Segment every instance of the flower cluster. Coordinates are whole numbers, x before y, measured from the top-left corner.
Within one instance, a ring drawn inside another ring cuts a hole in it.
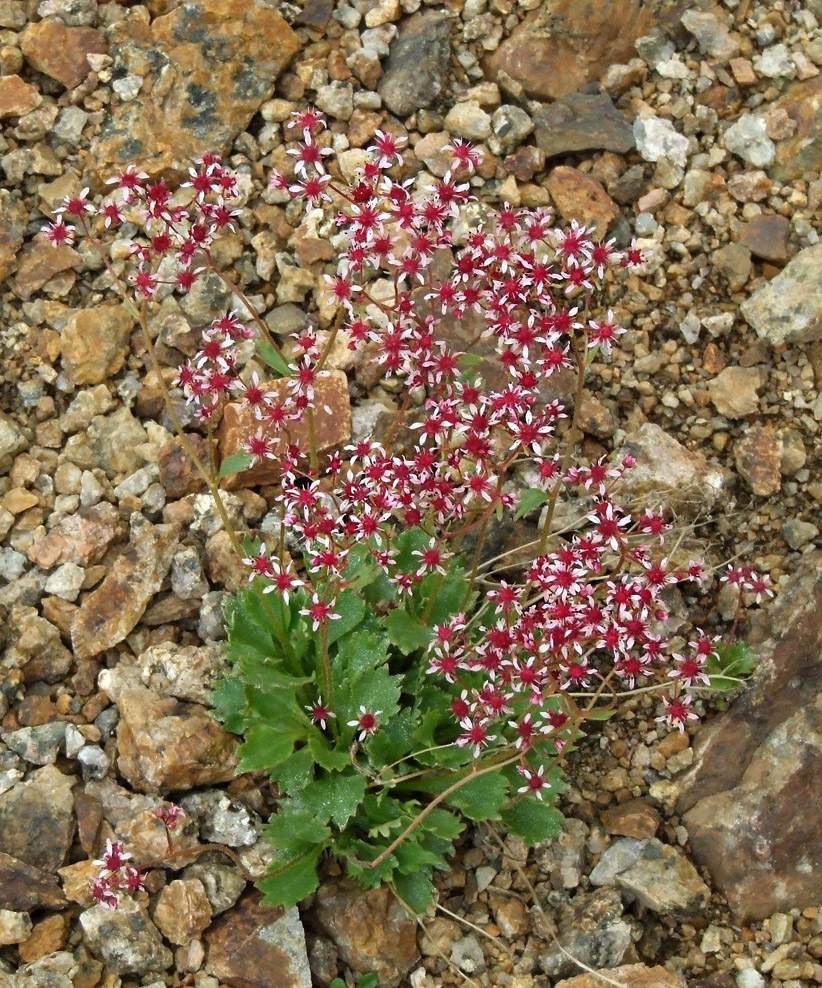
[[[99,874],[91,880],[89,888],[92,898],[106,908],[112,910],[116,909],[121,892],[132,894],[145,889],[145,872],[130,863],[132,855],[125,851],[123,843],[107,839],[102,858],[92,861],[100,870]],[[154,813],[166,829],[167,834],[175,829],[179,820],[186,814],[176,803],[156,807]]]
[[[209,153],[199,158],[189,170],[189,177],[175,192],[161,179],[151,180],[148,175],[131,166],[108,183],[116,186],[115,193],[96,206],[90,201],[88,188],[68,198],[55,212],[58,217],[43,230],[45,238],[54,245],[72,245],[79,235],[89,236],[95,244],[95,218],[102,223],[104,230],[113,233],[125,224],[137,224],[140,234],[131,239],[131,251],[135,264],[128,276],[129,285],[137,299],[152,299],[162,285],[188,292],[209,261],[209,251],[215,239],[225,230],[232,229],[237,210],[230,208],[230,203],[237,198],[237,175],[220,164],[219,156]]]

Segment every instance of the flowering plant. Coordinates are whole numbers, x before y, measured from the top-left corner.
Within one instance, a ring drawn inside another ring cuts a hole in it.
[[[481,209],[469,193],[479,153],[461,140],[450,145],[453,168],[427,188],[404,176],[401,139],[379,130],[352,186],[334,172],[332,141],[321,113],[297,114],[292,175],[273,174],[271,195],[304,201],[320,224],[335,196],[342,205],[329,232],[341,262],[326,284],[338,316],[328,328],[303,330],[286,352],[276,345],[248,301],[205,331],[201,350],[179,371],[176,384],[207,425],[234,399],[251,409],[258,426],[222,474],[268,458],[279,465],[278,526],[268,540],[233,536],[252,580],[228,607],[228,653],[234,672],[216,689],[214,708],[228,729],[243,735],[240,771],[265,770],[281,791],[280,804],[266,831],[276,851],[270,874],[261,884],[269,904],[294,903],[316,888],[318,862],[331,851],[364,886],[388,881],[408,906],[422,911],[433,894],[432,871],[443,867],[466,818],[497,820],[531,844],[558,832],[561,765],[587,721],[608,716],[619,693],[658,684],[662,719],[680,730],[695,716],[692,696],[724,668],[714,639],[698,631],[684,653],[671,653],[663,631],[668,587],[704,576],[700,563],[674,564],[664,547],[668,523],[662,510],[627,511],[618,501],[619,481],[633,461],[585,463],[578,456],[578,416],[586,368],[597,353],[608,355],[623,331],[600,297],[619,270],[643,263],[636,247],[621,251],[580,225],[553,227],[549,210]],[[232,174],[212,154],[199,161],[177,197],[131,168],[118,179],[119,196],[102,206],[103,223],[117,225],[131,209],[145,233],[134,246],[134,269],[125,280],[143,308],[161,291],[188,290],[203,270],[215,270],[210,244],[234,218]],[[320,458],[315,437],[316,392],[335,349],[341,346],[403,384],[402,398],[390,428]],[[489,555],[485,542],[506,518],[531,526],[531,554],[513,566]],[[89,232],[93,207],[84,195],[70,201],[46,235],[57,244],[75,236],[65,217]],[[239,367],[236,342],[256,336],[257,355],[281,381],[274,388]],[[762,579],[745,567],[732,572],[739,591],[768,592]],[[572,382],[569,410],[551,389],[562,374]],[[561,500],[574,520],[561,530],[554,520]],[[219,504],[218,479],[197,459]],[[452,346],[456,326],[466,344]],[[298,424],[308,439],[294,441]]]

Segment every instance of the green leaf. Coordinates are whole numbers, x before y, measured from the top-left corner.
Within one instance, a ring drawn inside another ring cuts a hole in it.
[[[289,907],[296,904],[315,891],[319,884],[319,879],[316,868],[323,848],[319,847],[307,851],[299,858],[280,864],[276,859],[272,862],[271,873],[256,885],[263,894],[262,904],[266,906],[280,906]]]
[[[309,850],[318,846],[324,847],[330,835],[330,829],[318,821],[313,813],[305,807],[298,806],[291,799],[281,803],[277,811],[263,828],[263,832],[267,838],[275,847],[282,860],[295,860]]]
[[[246,711],[246,698],[243,684],[239,679],[232,677],[225,677],[218,681],[210,697],[210,701],[216,717],[224,726],[227,731],[238,734],[243,732],[247,724]]]
[[[731,644],[720,643],[716,651],[708,656],[704,668],[706,673],[709,677],[711,687],[716,690],[722,692],[728,691],[739,686],[742,680],[752,673],[755,667],[755,655],[751,647],[741,642],[735,642]]]
[[[387,723],[397,712],[401,688],[401,677],[391,675],[387,667],[383,665],[376,669],[366,670],[353,681],[344,680],[341,684],[335,684],[335,694],[333,707],[337,714],[342,737],[348,742],[357,729],[348,723],[356,720],[359,715],[361,706],[371,713],[378,713],[378,723]]]
[[[344,828],[348,821],[355,812],[365,792],[366,778],[352,769],[349,773],[331,775],[324,779],[315,781],[300,793],[300,799],[314,814],[317,820],[324,823],[330,819],[340,829]]]
[[[454,814],[444,809],[438,807],[428,813],[424,823],[425,828],[437,836],[450,841],[458,836],[464,828],[463,822]]]
[[[402,653],[407,655],[419,649],[426,648],[433,635],[433,629],[418,622],[404,609],[398,608],[386,614],[385,625],[389,639]]]
[[[405,756],[413,753],[415,747],[414,740],[414,728],[416,724],[415,712],[409,707],[405,707],[394,717],[378,730],[376,734],[370,739],[368,751],[372,767],[377,768],[394,763]]]
[[[293,795],[303,789],[314,780],[315,768],[315,759],[311,751],[306,747],[293,752],[290,757],[270,771],[270,776],[283,792]]]
[[[328,771],[341,771],[351,764],[351,755],[346,744],[338,748],[333,748],[327,738],[316,731],[309,734],[307,747],[317,764]]]
[[[501,820],[506,830],[521,837],[526,844],[530,846],[552,837],[558,836],[562,831],[563,814],[548,802],[543,802],[530,794],[515,800],[512,804],[501,811]]]
[[[587,720],[597,722],[603,722],[609,720],[616,712],[616,708],[595,708],[597,707],[591,709],[584,714],[584,719]]]
[[[357,983],[357,988],[378,988],[378,976],[374,973],[369,973],[361,976]]]
[[[377,668],[388,660],[388,643],[384,636],[372,631],[356,629],[338,641],[337,654],[334,660],[334,664],[344,668],[352,678],[369,669]]]
[[[343,636],[361,624],[365,616],[365,603],[360,595],[349,588],[340,592],[337,596],[334,608],[335,613],[340,615],[339,619],[328,622],[328,641],[329,645],[337,641]]]
[[[228,456],[222,461],[218,475],[218,479],[233,475],[244,471],[252,466],[255,458],[250,454],[242,450],[238,450]]]
[[[465,609],[463,605],[468,589],[468,581],[460,559],[453,560],[444,579],[437,574],[430,574],[421,581],[418,590],[420,598],[426,605],[431,594],[436,594],[429,611],[428,624],[432,626],[445,623],[453,615]],[[467,609],[469,613],[473,610],[469,596]]]
[[[256,352],[265,363],[270,368],[274,371],[278,377],[291,377],[294,371],[270,342],[264,338],[259,338],[256,343]]]
[[[493,772],[470,780],[447,799],[448,804],[459,808],[464,816],[473,820],[500,820],[501,809],[508,797],[508,781],[498,772]]]
[[[546,503],[549,499],[549,495],[543,490],[539,488],[529,488],[520,495],[514,517],[515,521],[529,514],[537,508]]]
[[[291,755],[294,747],[294,738],[293,734],[283,732],[267,724],[257,724],[247,729],[244,742],[239,746],[238,753],[240,757],[238,773],[259,770],[269,771],[283,762]]]
[[[398,898],[413,912],[419,914],[424,913],[433,899],[434,891],[434,886],[427,872],[421,871],[409,874],[395,873],[391,883]]]
[[[397,859],[399,872],[403,874],[411,874],[434,865],[443,864],[442,855],[426,848],[415,840],[416,831],[404,841],[395,849],[394,854]]]

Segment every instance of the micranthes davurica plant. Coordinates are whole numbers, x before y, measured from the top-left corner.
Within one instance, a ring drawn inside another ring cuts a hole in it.
[[[388,882],[407,906],[423,911],[433,894],[432,872],[443,867],[466,820],[496,820],[531,844],[558,832],[562,763],[588,721],[609,715],[620,693],[659,690],[659,718],[682,731],[695,714],[692,699],[717,674],[745,670],[738,654],[719,656],[715,637],[697,630],[687,646],[673,652],[664,633],[666,592],[674,583],[705,578],[700,563],[673,564],[665,544],[669,520],[650,505],[629,512],[618,500],[620,478],[633,461],[584,463],[579,456],[578,416],[586,369],[597,354],[608,355],[624,331],[601,301],[619,270],[643,263],[636,247],[621,251],[577,223],[556,228],[547,209],[478,208],[469,191],[479,152],[459,139],[451,143],[452,170],[427,185],[402,176],[402,139],[380,130],[352,186],[332,171],[333,145],[320,112],[297,113],[292,176],[272,175],[273,193],[304,201],[339,251],[339,264],[326,283],[338,315],[328,327],[304,329],[286,350],[276,346],[250,302],[211,323],[198,354],[179,370],[176,384],[206,426],[216,421],[228,400],[250,407],[258,426],[222,473],[268,458],[279,465],[278,526],[265,540],[231,532],[251,579],[229,606],[227,651],[234,670],[214,694],[215,711],[228,729],[243,735],[241,771],[266,771],[281,795],[266,832],[276,851],[271,871],[260,884],[270,904],[296,902],[316,888],[321,858],[330,853],[364,886]],[[205,155],[176,192],[130,167],[116,181],[116,192],[95,209],[86,192],[69,200],[45,234],[55,244],[89,234],[138,318],[152,354],[145,313],[159,291],[188,290],[202,271],[215,271],[210,245],[235,219],[236,177],[213,155]],[[319,458],[313,429],[316,395],[333,348],[342,344],[404,384],[393,427]],[[529,560],[502,576],[483,549],[487,533],[504,518],[539,517]],[[100,238],[127,220],[135,225],[132,267],[116,272]],[[277,387],[240,367],[236,342],[252,338]],[[568,408],[542,389],[559,372],[573,375],[573,396]],[[747,567],[731,570],[728,579],[760,600],[766,583]],[[496,384],[482,378],[476,346],[493,351]],[[447,328],[459,323],[471,329],[461,353],[447,343]],[[577,520],[560,531],[554,521],[560,500],[574,507]],[[218,477],[197,460],[219,505]],[[296,443],[293,432],[299,422],[308,440]]]

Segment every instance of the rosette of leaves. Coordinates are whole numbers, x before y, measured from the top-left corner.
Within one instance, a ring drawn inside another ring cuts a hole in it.
[[[563,785],[555,768],[540,800],[523,791],[513,743],[498,745],[475,761],[473,749],[453,743],[460,731],[450,707],[461,687],[426,675],[424,653],[437,625],[458,612],[477,613],[478,596],[470,590],[464,560],[453,558],[445,575],[429,573],[401,597],[362,545],[350,552],[344,588],[336,597],[335,611],[341,616],[316,633],[305,614],[307,596],[303,590],[291,593],[287,603],[258,579],[236,595],[227,612],[227,651],[233,674],[220,682],[213,698],[215,712],[228,730],[243,735],[239,771],[265,771],[279,789],[279,804],[263,832],[276,851],[268,874],[259,884],[266,904],[290,906],[316,889],[323,857],[333,855],[364,888],[388,882],[408,908],[421,913],[433,898],[433,871],[444,868],[467,821],[493,820],[531,845],[559,832],[563,817],[553,804]],[[412,527],[393,539],[398,568],[412,574],[419,561],[412,554],[427,545],[430,535]],[[549,741],[533,745],[522,760],[535,768],[556,755]],[[362,738],[356,726],[362,709],[377,715],[377,731]],[[326,720],[324,728],[311,717],[311,708],[319,697],[335,716]]]

